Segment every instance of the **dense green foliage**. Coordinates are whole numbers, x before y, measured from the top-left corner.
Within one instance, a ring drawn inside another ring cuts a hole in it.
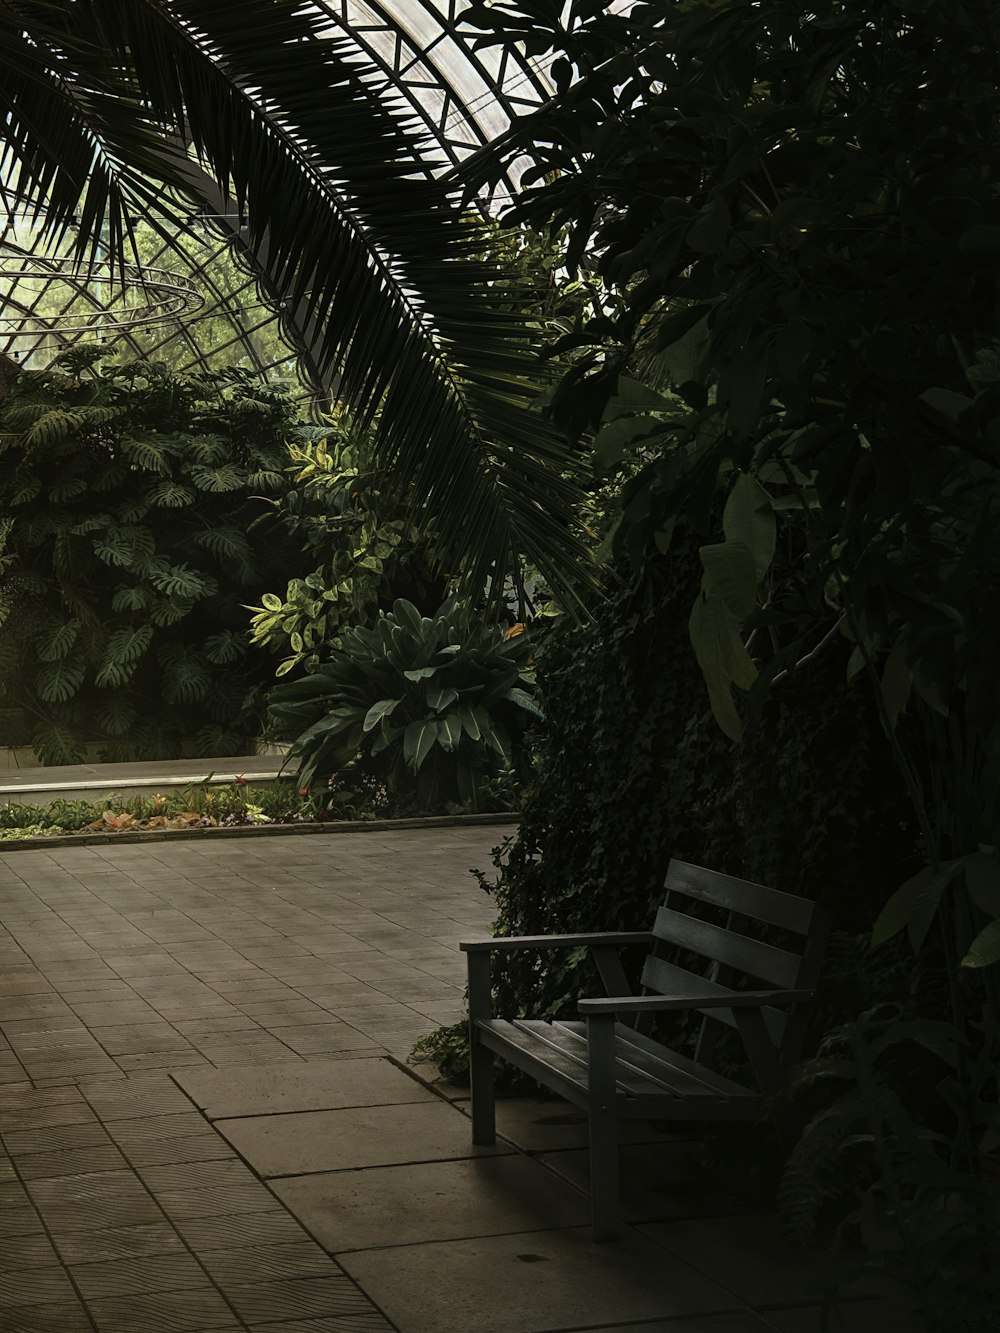
[[[764,717],[794,681],[803,690],[799,730],[787,729],[773,761],[793,782],[805,738],[820,735],[838,691],[853,689],[853,712],[877,717],[898,778],[879,787],[881,761],[872,768],[874,819],[869,833],[891,853],[901,786],[918,837],[916,871],[893,896],[904,868],[891,855],[863,859],[879,951],[905,929],[924,981],[885,1029],[860,1017],[845,1037],[851,1110],[821,1108],[804,1142],[824,1144],[829,1177],[838,1173],[835,1125],[863,1155],[861,1235],[880,1261],[900,1266],[917,1288],[933,1329],[991,1327],[991,1289],[981,1280],[978,1308],[959,1311],[947,1301],[959,1271],[951,1262],[962,1235],[977,1279],[987,1279],[995,1220],[990,1209],[966,1208],[966,1184],[996,1165],[997,1033],[1000,1032],[1000,32],[989,0],[858,0],[817,9],[798,0],[656,0],[611,12],[585,3],[553,8],[546,0],[474,5],[469,14],[488,39],[555,54],[553,100],[475,165],[485,171],[527,150],[537,162],[511,215],[569,233],[565,262],[595,263],[609,293],[604,312],[575,331],[574,363],[551,402],[570,434],[597,427],[596,456],[605,469],[624,468],[615,548],[643,566],[669,546],[675,527],[698,532],[700,587],[690,586],[688,637],[706,684],[711,711],[727,736],[741,737],[744,771],[762,773],[749,795],[740,868],[752,874],[757,848],[795,826],[753,797],[769,789],[757,757],[768,750],[746,718]],[[953,1123],[943,1127],[933,1084],[882,1078],[879,1053],[909,1040],[935,1041],[935,1021],[948,1023]],[[850,845],[838,852],[840,883],[856,884]],[[829,800],[846,796],[835,784],[846,775],[831,772]],[[837,682],[829,698],[821,689],[825,671]]]
[[[481,249],[481,229],[455,176],[433,170],[422,130],[409,121],[395,94],[393,70],[363,63],[325,10],[292,0],[243,0],[237,7],[208,0],[19,0],[0,5],[0,137],[5,205],[38,220],[45,240],[73,251],[84,266],[91,258],[133,261],[132,222],[141,217],[168,236],[196,209],[232,208],[245,216],[239,242],[308,342],[320,376],[374,431],[379,460],[437,522],[439,542],[477,590],[494,569],[502,574],[526,559],[573,596],[586,581],[587,553],[572,531],[578,463],[564,439],[531,406],[548,373],[524,333],[524,314],[533,319],[536,283]]]
[[[290,446],[291,463],[272,517],[303,550],[302,564],[319,562],[311,571],[288,581],[284,594],[265,592],[251,622],[251,642],[283,657],[275,673],[279,677],[296,670],[315,671],[329,650],[339,648],[345,629],[372,626],[380,609],[388,611],[398,597],[414,603],[423,614],[430,614],[443,600],[446,580],[434,566],[433,528],[416,522],[408,505],[387,495],[387,478],[371,465],[369,442],[358,432],[351,430],[341,413],[318,438]]]
[[[293,741],[289,757],[299,759],[301,780],[306,787],[354,763],[360,771],[383,783],[392,795],[409,795],[423,812],[460,805],[476,811],[490,778],[525,762],[524,733],[537,707],[531,695],[530,642],[526,634],[506,638],[501,627],[472,618],[468,606],[449,599],[431,616],[422,616],[413,604],[398,598],[391,612],[380,614],[373,628],[356,627],[342,634],[341,643],[312,674],[277,686],[271,697],[271,715],[276,735]]]
[[[503,859],[497,887],[498,933],[531,934],[568,930],[636,929],[649,920],[671,855],[818,899],[834,910],[840,932],[850,938],[869,926],[887,876],[897,875],[915,841],[905,797],[863,689],[831,664],[776,691],[757,717],[747,716],[745,741],[737,746],[718,731],[707,708],[700,671],[683,643],[687,614],[698,571],[696,538],[679,536],[670,555],[656,559],[641,581],[611,597],[597,629],[576,629],[564,621],[552,631],[538,655],[537,675],[546,722],[517,837]],[[566,1013],[586,983],[583,955],[554,953],[538,960],[515,954],[499,984],[505,1005]]]
[[[297,431],[287,399],[236,372],[180,379],[153,362],[96,366],[98,353],[81,349],[66,354],[47,372],[23,372],[0,403],[0,506],[3,516],[0,585],[0,675],[6,705],[27,720],[34,749],[45,764],[79,761],[88,742],[100,742],[106,759],[170,758],[187,749],[203,755],[241,752],[259,731],[267,663],[248,653],[244,602],[281,563],[281,546],[270,534],[255,541],[246,534],[261,506],[252,497],[277,485],[286,462],[285,441]]]

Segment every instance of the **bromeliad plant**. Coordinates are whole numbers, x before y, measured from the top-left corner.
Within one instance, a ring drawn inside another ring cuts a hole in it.
[[[299,783],[309,786],[354,762],[363,773],[383,782],[392,794],[410,796],[425,810],[456,804],[477,810],[485,782],[502,770],[523,768],[528,760],[524,734],[538,708],[532,696],[529,635],[505,636],[500,626],[475,624],[467,607],[454,599],[446,601],[432,617],[422,617],[412,603],[399,599],[372,629],[355,628],[343,634],[340,648],[312,675],[278,686],[271,698],[272,724],[282,737],[296,737],[289,753],[300,761]]]

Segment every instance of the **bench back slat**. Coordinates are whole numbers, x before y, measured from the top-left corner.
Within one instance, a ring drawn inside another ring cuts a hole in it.
[[[679,995],[697,993],[713,995],[731,993],[732,988],[717,983],[651,954],[645,960],[641,980],[641,984],[646,991],[662,995]],[[762,1009],[769,1032],[776,1045],[780,1045],[783,1038],[787,1019],[786,1013],[768,1005]],[[737,1024],[731,1009],[713,1009],[700,1011],[729,1027],[736,1028]]]
[[[665,885],[668,895],[667,905],[673,906],[669,896],[675,892],[703,901],[753,919],[806,936],[811,932],[816,905],[800,897],[674,859],[669,865]]]
[[[798,986],[802,960],[800,956],[667,907],[658,909],[653,931],[657,940],[693,951],[748,975],[759,978],[779,987],[793,989]]]

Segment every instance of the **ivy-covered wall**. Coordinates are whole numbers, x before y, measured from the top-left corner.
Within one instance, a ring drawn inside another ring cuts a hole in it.
[[[686,624],[699,573],[696,538],[677,533],[670,555],[654,560],[642,580],[612,595],[595,627],[556,627],[537,660],[539,690],[547,721],[535,778],[523,800],[523,818],[497,881],[498,934],[642,928],[649,921],[672,855],[819,900],[831,908],[842,941],[864,933],[888,890],[902,879],[914,838],[902,790],[863,681],[846,682],[846,650],[836,646],[777,685],[759,716],[745,716],[743,741],[728,741],[710,714],[704,682],[687,640]],[[514,955],[497,977],[501,1004],[539,1014],[573,1010],[584,980],[582,955],[553,953],[542,958]]]

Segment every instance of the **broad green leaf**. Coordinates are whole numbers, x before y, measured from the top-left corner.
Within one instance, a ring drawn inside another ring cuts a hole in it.
[[[747,690],[756,678],[757,671],[740,638],[738,623],[721,600],[701,593],[695,603],[689,621],[689,632],[696,657],[705,679],[712,711],[723,732],[733,740],[741,739],[741,723],[732,698],[731,689],[734,684]]]
[[[968,855],[965,868],[965,885],[970,897],[978,908],[987,915],[1000,917],[1000,863],[995,856],[983,851],[979,851]]]
[[[965,866],[965,858],[944,864],[935,875],[929,867],[924,867],[897,889],[881,910],[873,928],[871,943],[873,948],[881,945],[905,927],[908,931],[912,945],[916,951],[923,942],[944,891]]]
[[[912,680],[906,659],[906,650],[902,640],[897,640],[887,658],[881,679],[880,688],[890,727],[894,728],[901,713],[905,708],[911,692]]]
[[[433,677],[437,672],[438,668],[435,666],[425,666],[417,668],[410,669],[403,672],[404,677],[411,681],[417,681]]]
[[[390,716],[403,700],[398,698],[394,699],[387,698],[374,703],[366,714],[363,723],[363,732],[368,734],[384,718]]]
[[[776,520],[770,496],[749,473],[740,473],[728,498],[723,515],[723,529],[727,542],[741,542],[752,552],[758,583],[770,566],[774,555],[776,542]]]
[[[481,740],[481,730],[474,710],[469,704],[463,703],[457,710],[458,717],[466,733],[474,741]]]
[[[522,708],[540,718],[544,716],[542,709],[533,697],[520,687],[509,689],[503,697],[508,700],[517,704]]]
[[[73,647],[77,639],[81,627],[80,621],[73,619],[60,625],[43,639],[38,642],[38,658],[44,662],[51,662],[66,657]]]
[[[38,669],[36,680],[36,688],[39,699],[48,702],[64,703],[76,695],[84,679],[84,668],[81,663],[63,659],[48,663]]]
[[[438,737],[443,749],[450,751],[454,751],[460,743],[462,732],[462,723],[456,712],[452,711],[439,718],[439,728]]]
[[[969,968],[979,968],[993,965],[1000,960],[1000,919],[996,919],[988,924],[973,941],[968,952],[962,960],[962,966]]]
[[[728,541],[701,547],[699,554],[705,574],[704,584],[706,595],[718,597],[737,621],[742,622],[756,604],[757,572],[751,549],[741,540]]]
[[[396,599],[393,604],[393,614],[398,624],[407,628],[413,633],[420,636],[422,617],[414,605],[404,599]]]
[[[403,757],[413,773],[417,773],[438,737],[438,723],[436,719],[423,719],[407,725],[403,735]]]
[[[438,712],[446,708],[459,698],[458,691],[451,686],[429,685],[426,691],[426,698],[429,706]]]

